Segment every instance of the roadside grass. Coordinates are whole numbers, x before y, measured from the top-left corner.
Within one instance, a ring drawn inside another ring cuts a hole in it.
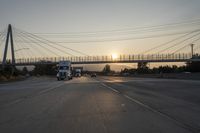
[[[22,75],[18,76],[8,76],[0,75],[0,83],[10,82],[22,80],[26,78],[25,76],[20,76]]]

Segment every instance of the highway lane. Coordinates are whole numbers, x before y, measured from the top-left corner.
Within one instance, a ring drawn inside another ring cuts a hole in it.
[[[125,96],[130,97],[132,101],[139,102],[143,104],[152,110],[156,112],[160,113],[165,116],[186,128],[188,128],[196,132],[200,132],[200,118],[199,114],[200,110],[200,82],[197,80],[187,80],[165,79],[143,78],[134,78],[112,77],[101,77],[97,80],[103,81],[106,86],[112,90]]]
[[[44,92],[52,89],[57,87],[58,86],[65,84],[61,82],[57,82],[54,78],[44,77],[39,78],[35,77],[32,77],[24,81],[14,82],[7,83],[3,84],[0,84],[0,108],[4,106],[6,106],[19,102],[24,99],[28,98],[36,94],[44,93]]]
[[[102,77],[92,78],[88,77],[76,78],[70,81],[56,81],[55,78],[42,77],[40,78],[31,78],[27,80],[8,84],[0,84],[0,132],[5,133],[42,133],[46,132],[51,133],[94,133],[92,132],[99,133],[123,133],[158,133],[162,132],[171,133],[182,133],[199,132],[199,118],[197,114],[199,111],[199,97],[197,94],[199,91],[199,82],[195,81],[187,81],[155,79],[122,78],[118,77]],[[173,89],[169,87],[174,86]],[[191,86],[189,89],[186,87]]]

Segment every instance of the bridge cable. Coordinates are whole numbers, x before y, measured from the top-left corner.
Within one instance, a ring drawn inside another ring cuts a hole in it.
[[[5,31],[1,33],[0,38],[0,42],[1,40],[0,47],[4,42],[5,37],[6,39],[6,31]]]
[[[22,49],[25,47],[21,44],[23,44],[23,42],[17,42],[17,40],[18,34],[15,34],[17,32],[13,31],[14,33],[14,34],[15,40],[14,40],[16,44],[18,44],[21,50]],[[30,57],[32,57],[33,53],[31,50],[25,53]],[[23,40],[21,38],[18,39]],[[15,44],[15,46],[16,46],[16,45]],[[26,47],[27,47],[27,46],[26,45]],[[29,46],[28,47],[29,49]],[[22,52],[23,52],[23,51],[22,50]]]
[[[14,34],[14,30],[13,33],[13,37],[14,49],[15,59],[20,58],[18,57],[24,58],[25,56],[23,51],[21,51],[15,52],[19,49],[21,49],[21,48],[20,44],[19,46],[17,42],[16,44],[15,38],[16,40],[16,35]]]
[[[26,42],[27,39],[29,41],[30,39],[28,38],[28,39],[26,37],[24,37],[24,35],[18,34],[19,38],[22,40],[22,43],[24,41],[24,44],[27,44],[27,46],[30,46],[31,48],[33,48],[34,53],[35,51],[40,54],[43,55],[43,54],[46,54],[48,56],[49,54],[46,53],[46,51],[45,52],[41,52],[41,49],[34,45],[29,45]],[[36,50],[34,50],[36,48]],[[32,50],[30,50],[32,52]],[[32,40],[31,40],[32,41]],[[37,43],[36,44],[37,44]],[[38,44],[39,45],[39,44]],[[34,47],[34,48],[33,47]],[[42,47],[43,48],[43,47]],[[50,51],[51,52],[51,51]],[[41,53],[42,53],[42,54]]]
[[[197,32],[199,32],[200,30],[200,29],[196,30],[195,30],[183,35],[184,36],[181,36],[169,41],[158,45],[143,52],[140,54],[144,54],[156,49],[157,49],[164,46],[168,44],[176,41],[191,34]]]
[[[174,47],[179,45],[184,42],[200,34],[200,31],[199,33],[192,36],[181,41],[170,46],[164,49],[157,52],[158,54],[167,50]]]
[[[60,45],[54,42],[48,40],[41,37],[39,37],[33,34],[23,31],[19,30],[22,32],[30,35],[34,37],[36,38],[34,39],[41,39],[45,41],[51,43],[47,45],[53,44],[57,44],[57,46],[59,46],[67,49],[75,52],[83,55],[87,55],[88,57],[88,55],[77,50],[75,50],[65,46],[60,46]],[[59,49],[51,45],[53,47],[57,49],[58,51]],[[73,55],[68,53],[68,54],[73,56]],[[64,50],[59,50],[62,51]],[[44,41],[43,43],[45,43]],[[66,53],[65,51],[64,53]],[[46,44],[47,44],[47,43],[46,42]]]
[[[124,41],[133,40],[146,39],[153,38],[162,37],[175,35],[187,33],[188,31],[186,32],[180,32],[172,33],[164,34],[154,35],[142,37],[131,37],[115,39],[111,39],[97,40],[90,40],[76,41],[67,41],[55,42],[58,44],[63,44],[70,43],[68,44],[73,43],[90,43],[94,42],[92,43],[107,42],[117,42]]]
[[[73,55],[63,50],[51,45],[52,44],[50,44],[46,42],[42,41],[39,39],[33,36],[32,34],[24,32],[19,32],[22,34],[27,34],[27,36],[42,43],[47,45],[60,51],[66,54],[73,56]],[[54,51],[54,53],[55,53],[55,52]]]
[[[2,50],[0,51],[1,53],[1,57],[3,57],[4,51],[5,42],[6,38],[6,32],[4,32],[0,37],[0,47],[3,47],[1,48]]]
[[[39,43],[41,42],[38,42],[29,37],[26,36],[21,34],[21,35],[24,39],[25,40],[31,41],[33,42],[29,45],[35,47],[37,51],[40,55],[44,56],[46,56],[44,55],[49,56],[49,54],[52,54],[56,56],[61,56],[58,54],[54,51],[53,51],[47,47],[46,47],[41,44]],[[25,41],[24,44],[26,43],[27,44]],[[44,51],[41,50],[44,49]],[[34,48],[33,50],[35,51]],[[31,45],[32,44],[34,45]]]
[[[197,20],[188,21],[173,23],[171,23],[159,25],[146,26],[140,27],[132,27],[120,29],[109,30],[105,31],[95,31],[87,32],[89,31],[85,32],[76,32],[60,33],[33,33],[36,34],[55,34],[53,35],[58,34],[64,34],[69,35],[86,34],[90,34],[105,33],[109,33],[113,34],[113,32],[121,32],[125,31],[129,30],[128,31],[132,30],[138,32],[138,30],[145,29],[143,30],[154,29],[155,31],[155,28],[166,28],[164,27],[169,28],[165,26],[173,26],[191,24],[195,24],[195,23],[199,24],[200,20],[200,19],[195,19]]]
[[[51,33],[47,34],[49,33],[44,34],[43,32],[43,34],[35,33],[35,35],[37,35],[49,37],[54,37],[52,38],[58,37],[62,37],[69,39],[69,38],[72,39],[76,38],[76,41],[78,37],[79,39],[85,37],[83,38],[87,37],[85,38],[91,38],[96,39],[93,37],[99,37],[97,38],[102,37],[100,38],[104,37],[109,38],[107,37],[117,38],[115,37],[120,38],[116,36],[121,36],[121,37],[133,35],[133,34],[141,36],[142,35],[144,35],[148,33],[152,33],[153,32],[154,34],[158,32],[168,31],[173,30],[176,28],[174,27],[169,27],[168,29],[162,28],[157,28],[140,30],[132,31],[128,31],[116,33],[96,34],[86,35],[82,34],[84,35],[69,35],[62,33]],[[199,26],[200,24],[199,22],[197,26]],[[185,26],[184,28],[186,28]],[[183,29],[182,27],[181,29]],[[83,41],[85,41],[84,39]],[[89,41],[91,41],[90,39]]]
[[[52,53],[57,56],[61,56],[60,55],[50,49],[49,49],[45,47],[39,43],[35,41],[36,40],[28,35],[27,34],[27,38],[26,35],[23,33],[19,33],[19,32],[17,33],[22,35],[20,36],[22,36],[28,39],[28,40],[33,41],[33,44],[36,44],[40,46],[45,49],[51,53]],[[30,38],[31,38],[31,39],[30,40]],[[41,41],[41,43],[42,43],[42,42]]]
[[[186,45],[185,45],[182,47],[173,52],[172,54],[174,54],[183,49],[189,46],[188,44]],[[199,38],[191,42],[191,44],[192,44],[198,41],[199,39],[200,41],[200,36]],[[197,45],[198,45],[198,44],[197,43]]]
[[[22,58],[20,59],[27,57],[23,54],[25,53],[22,51],[16,52],[15,50],[15,59],[17,55],[17,58]],[[15,48],[20,49],[22,49],[20,45],[19,44],[15,42]]]
[[[47,55],[48,55],[45,50],[45,52],[41,52],[41,47],[39,48],[37,48],[38,44],[39,46],[41,45],[36,42],[32,42],[37,45],[30,45],[32,48],[32,46],[36,48],[37,50],[32,49],[34,50],[32,51],[37,51],[37,53],[39,53],[41,55],[46,54]],[[26,40],[31,41],[33,41],[29,39],[31,38],[28,38],[25,36],[21,34],[20,33],[18,38],[21,38],[24,42],[25,45],[26,41]],[[47,50],[49,49],[42,47],[43,48]],[[50,50],[50,52],[51,52],[51,51]],[[41,54],[41,53],[42,53],[43,54]]]
[[[200,45],[198,45],[199,47],[196,47],[195,50],[196,52],[199,48],[200,49]]]
[[[21,43],[16,41],[16,40],[18,36],[17,37],[18,33],[17,35],[14,29],[13,30],[13,40],[15,45],[13,46],[19,49],[15,49],[15,54],[18,54],[20,58],[20,54],[22,58],[28,57],[27,56],[27,52],[26,54],[24,50],[21,49],[25,48],[21,45]]]

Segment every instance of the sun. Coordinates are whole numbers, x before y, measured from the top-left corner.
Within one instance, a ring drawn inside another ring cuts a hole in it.
[[[112,54],[112,59],[115,60],[118,58],[118,55],[115,53]]]

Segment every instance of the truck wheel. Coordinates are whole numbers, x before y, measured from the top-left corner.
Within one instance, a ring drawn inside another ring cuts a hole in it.
[[[67,76],[66,79],[67,80],[71,79]]]

